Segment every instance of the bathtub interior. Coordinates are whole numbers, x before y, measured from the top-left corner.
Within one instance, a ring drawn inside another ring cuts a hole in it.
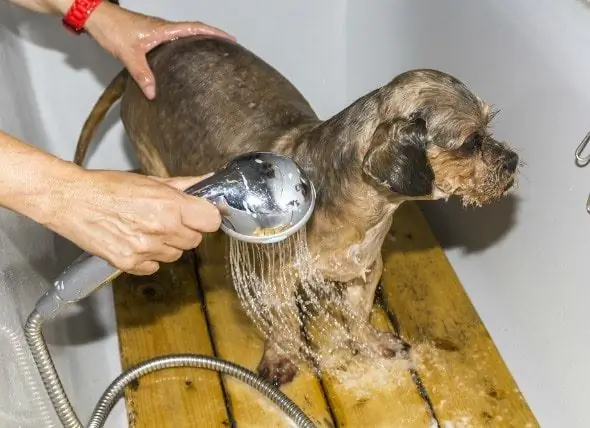
[[[295,0],[276,2],[271,0],[199,2],[172,0],[167,2],[130,0],[123,3],[131,9],[172,19],[196,18],[227,30],[286,75],[310,101],[321,117],[327,118],[358,97],[408,68],[431,67],[447,71],[465,81],[476,93],[502,110],[494,125],[496,135],[513,143],[526,163],[515,196],[495,206],[466,212],[456,202],[423,204],[426,214],[473,302],[542,426],[587,426],[584,397],[577,388],[589,382],[590,333],[584,329],[589,295],[584,268],[588,250],[588,215],[583,208],[589,191],[588,171],[575,168],[572,155],[577,144],[589,129],[590,87],[587,83],[590,9],[580,1],[523,0],[519,2],[451,0],[445,2],[376,0],[368,2],[327,0],[311,7]],[[103,88],[120,66],[85,36],[73,37],[52,17],[38,16],[1,2],[0,7],[0,128],[66,159],[71,159],[80,127]],[[43,290],[79,251],[75,246],[22,217],[0,209],[0,357],[0,383],[10,386],[0,393],[0,426],[37,427],[46,416],[56,423],[22,339],[20,325]],[[121,372],[111,291],[106,287],[45,328],[61,377],[77,411],[85,419],[108,383]],[[109,115],[87,166],[93,168],[129,169],[136,166],[114,109]],[[124,407],[119,403],[107,425],[112,428],[126,426]]]

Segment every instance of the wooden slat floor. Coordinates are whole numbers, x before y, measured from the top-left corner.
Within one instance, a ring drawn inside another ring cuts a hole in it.
[[[349,370],[346,381],[325,376],[318,380],[310,370],[303,368],[292,383],[285,386],[282,390],[310,416],[318,427],[372,427],[429,428],[506,427],[523,428],[539,426],[418,207],[408,202],[396,212],[392,229],[383,248],[385,270],[372,317],[374,324],[382,328],[395,329],[412,345],[413,367],[403,361],[391,361],[391,366],[376,368],[367,363]],[[254,370],[262,353],[263,341],[241,309],[233,290],[224,256],[226,239],[222,232],[208,237],[200,247],[197,258],[190,254],[174,265],[164,266],[156,275],[149,277],[121,276],[113,283],[121,354],[124,369],[152,357],[175,353],[194,353],[218,356]],[[132,428],[235,427],[287,427],[292,425],[274,405],[256,391],[236,380],[202,369],[173,369],[147,375],[124,393]]]

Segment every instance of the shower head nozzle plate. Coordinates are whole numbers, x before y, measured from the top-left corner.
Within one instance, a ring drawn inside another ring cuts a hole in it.
[[[245,242],[266,244],[280,242],[300,230],[310,218],[315,207],[316,191],[312,183],[306,176],[303,170],[290,158],[276,153],[266,152],[253,152],[241,155],[231,161],[219,172],[186,190],[187,193],[207,199],[218,207],[222,215],[221,229],[232,238]]]

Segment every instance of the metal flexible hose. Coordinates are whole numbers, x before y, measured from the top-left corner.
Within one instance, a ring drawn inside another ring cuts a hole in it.
[[[214,370],[236,378],[253,387],[272,401],[300,427],[305,428],[316,428],[308,416],[291,400],[277,388],[262,379],[252,372],[238,365],[214,357],[188,354],[180,354],[155,358],[142,363],[122,373],[105,391],[94,410],[86,428],[102,428],[114,406],[127,386],[135,380],[150,373],[169,368],[190,367]],[[72,407],[63,388],[46,345],[42,332],[42,317],[34,310],[25,323],[25,336],[32,353],[36,365],[51,401],[60,420],[65,428],[83,428]]]
[[[83,428],[72,407],[65,392],[53,363],[51,356],[45,342],[42,332],[42,328],[43,320],[40,314],[35,309],[29,316],[24,327],[24,332],[27,343],[32,353],[34,361],[39,372],[45,388],[55,410],[64,428]]]
[[[201,368],[217,371],[236,378],[253,387],[272,401],[300,427],[305,428],[315,428],[314,424],[297,405],[278,389],[260,378],[254,373],[238,365],[214,357],[190,354],[180,354],[155,358],[142,363],[121,374],[106,390],[92,414],[88,428],[101,428],[112,408],[127,386],[135,380],[149,373],[169,368],[188,367]]]

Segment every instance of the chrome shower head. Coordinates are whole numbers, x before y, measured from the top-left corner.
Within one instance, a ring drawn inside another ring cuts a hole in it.
[[[290,158],[276,153],[266,152],[254,152],[241,155],[233,159],[223,168],[212,176],[186,189],[185,193],[204,198],[214,204],[220,211],[222,215],[221,229],[230,236],[241,241],[266,244],[282,241],[301,229],[309,219],[314,210],[316,194],[314,186],[297,164]]]
[[[266,244],[282,241],[301,229],[309,219],[314,209],[316,193],[313,185],[294,161],[282,155],[264,152],[255,152],[242,155],[234,159],[214,175],[186,189],[185,193],[204,198],[216,205],[222,213],[221,229],[230,236],[245,242]],[[54,286],[37,304],[37,311],[46,319],[52,318],[63,305],[78,301],[120,275],[121,271],[99,257],[84,253],[55,280]]]

